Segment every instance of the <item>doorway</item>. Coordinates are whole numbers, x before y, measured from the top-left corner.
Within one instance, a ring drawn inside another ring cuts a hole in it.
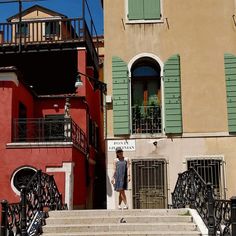
[[[132,180],[133,178],[132,186],[133,192],[132,196],[133,200],[133,209],[157,209],[166,208],[167,204],[167,194],[166,161],[164,160],[155,160],[151,159],[143,160],[137,160],[133,159],[132,162]]]

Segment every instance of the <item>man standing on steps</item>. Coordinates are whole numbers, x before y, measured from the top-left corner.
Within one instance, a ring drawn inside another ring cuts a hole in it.
[[[119,202],[118,209],[122,209],[122,207],[121,205],[123,200],[124,205],[123,209],[128,209],[127,202],[126,193],[125,195],[125,190],[127,190],[128,184],[128,183],[130,180],[130,163],[129,159],[128,159],[123,156],[123,152],[122,148],[118,147],[116,149],[116,157],[114,161],[114,173],[111,182],[114,186],[115,191],[119,192]]]

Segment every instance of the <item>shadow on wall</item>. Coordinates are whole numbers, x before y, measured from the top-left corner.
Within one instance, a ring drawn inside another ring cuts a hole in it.
[[[112,191],[113,185],[112,187],[111,181],[108,175],[107,176],[107,182],[106,180],[107,184],[107,194],[108,196],[112,196]]]

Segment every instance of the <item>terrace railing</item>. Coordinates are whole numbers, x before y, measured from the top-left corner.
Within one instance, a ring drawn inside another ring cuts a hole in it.
[[[48,211],[53,210],[64,210],[68,208],[62,201],[62,196],[59,192],[55,181],[53,176],[42,172],[40,169],[34,175],[26,186],[22,186],[21,191],[21,199],[19,203],[10,204],[5,200],[2,201],[1,224],[1,236],[17,235],[24,236],[34,236],[42,234],[42,226],[45,225],[45,220],[48,216]]]
[[[14,49],[13,48],[23,51],[32,50],[40,50],[40,46],[45,50],[49,45],[51,49],[59,47],[59,49],[66,48],[74,47],[78,46],[78,43],[85,43],[90,54],[94,62],[98,64],[98,43],[94,44],[93,41],[98,41],[98,36],[94,24],[91,24],[90,28],[88,27],[86,22],[84,18],[74,18],[70,19],[66,18],[60,19],[50,19],[50,18],[43,20],[32,20],[20,22],[14,22],[0,23],[0,53],[5,53]]]
[[[162,131],[161,114],[161,110],[159,106],[139,106],[137,105],[132,107],[132,132],[133,134],[144,133],[146,134],[151,133],[151,134],[156,133],[161,133]]]
[[[88,150],[87,143],[87,139],[85,134],[83,130],[70,118],[20,118],[13,120],[13,143],[33,143],[56,142],[60,142],[64,143],[71,142],[79,149],[86,154]]]
[[[214,195],[212,186],[210,183],[206,183],[196,171],[196,170],[192,168],[189,170],[179,174],[177,182],[173,193],[172,194],[172,204],[173,208],[181,208],[188,207],[196,209],[199,214],[207,227],[208,227],[208,235],[213,236],[236,236],[236,198],[232,196],[231,200],[216,199]]]
[[[11,45],[18,44],[21,39],[22,44],[30,44],[35,43],[39,44],[51,42],[84,41],[83,23],[84,23],[83,19],[79,18],[71,19],[64,19],[50,20],[50,18],[46,20],[37,20],[25,21],[21,23],[19,22],[14,22],[0,23],[1,41],[0,40],[1,45]]]

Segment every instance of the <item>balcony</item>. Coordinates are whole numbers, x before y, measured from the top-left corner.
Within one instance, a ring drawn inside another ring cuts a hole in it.
[[[91,60],[98,69],[98,62],[99,64],[98,55],[98,38],[95,27],[92,20],[90,30],[88,27],[86,22],[84,18],[74,18],[72,19],[65,18],[53,20],[49,19],[43,20],[34,20],[30,21],[16,22],[0,23],[0,54],[23,52],[29,52],[61,50],[75,49],[78,47],[86,47],[91,58]]]
[[[137,106],[137,105],[132,107],[132,133],[135,134],[155,134],[162,133],[161,111],[161,110],[159,106]]]
[[[72,119],[68,118],[56,118],[58,119],[52,118],[22,118],[18,119],[13,119],[13,144],[16,143],[48,143],[54,144],[58,143],[65,144],[69,142],[74,143],[72,144],[86,154],[88,150],[87,143],[86,135],[81,129]]]

